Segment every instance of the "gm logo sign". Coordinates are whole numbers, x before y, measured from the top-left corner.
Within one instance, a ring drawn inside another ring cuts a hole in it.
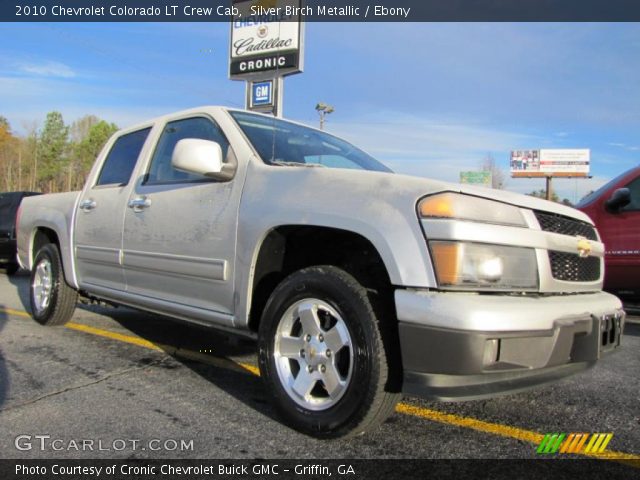
[[[251,107],[266,107],[273,106],[274,102],[274,84],[273,80],[269,80],[252,83],[251,86]]]

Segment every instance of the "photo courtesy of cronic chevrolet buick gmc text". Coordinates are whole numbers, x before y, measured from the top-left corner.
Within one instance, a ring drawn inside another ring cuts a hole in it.
[[[380,424],[392,411],[402,392],[443,400],[484,398],[522,390],[587,369],[603,355],[619,346],[625,318],[620,300],[602,291],[604,247],[588,215],[564,206],[523,195],[394,174],[377,160],[345,141],[321,131],[268,116],[218,107],[203,107],[151,120],[115,134],[100,153],[82,191],[25,199],[19,218],[18,253],[21,264],[32,271],[30,293],[32,316],[43,325],[62,325],[72,317],[79,295],[156,312],[199,324],[243,333],[258,340],[260,370],[273,402],[288,424],[313,436],[328,437],[359,434]]]
[[[593,193],[582,199],[577,208],[585,213],[593,220],[605,245],[605,268],[604,289],[618,295],[626,302],[640,307],[640,165],[618,176]]]

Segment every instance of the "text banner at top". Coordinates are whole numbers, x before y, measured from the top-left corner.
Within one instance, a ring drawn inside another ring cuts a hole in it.
[[[299,11],[292,12],[278,6],[278,0],[267,0],[260,2],[262,9],[251,12],[249,18],[233,6],[231,0],[18,0],[11,2],[5,0],[0,3],[0,22],[214,22],[245,21],[285,21],[289,18],[297,18],[309,22],[335,21],[358,22],[526,22],[640,22],[640,0],[366,0],[307,0]]]

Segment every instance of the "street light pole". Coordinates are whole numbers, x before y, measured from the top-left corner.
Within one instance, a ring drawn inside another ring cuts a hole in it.
[[[325,121],[325,117],[326,115],[334,112],[334,107],[324,103],[318,103],[315,108],[319,115],[320,119],[320,129],[323,130],[324,128]]]

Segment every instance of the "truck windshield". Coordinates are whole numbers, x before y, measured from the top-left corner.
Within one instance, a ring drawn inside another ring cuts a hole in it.
[[[393,173],[390,169],[372,157],[346,141],[317,130],[263,115],[247,113],[238,111],[229,112],[265,163],[270,165],[289,166],[306,166],[357,169]]]

